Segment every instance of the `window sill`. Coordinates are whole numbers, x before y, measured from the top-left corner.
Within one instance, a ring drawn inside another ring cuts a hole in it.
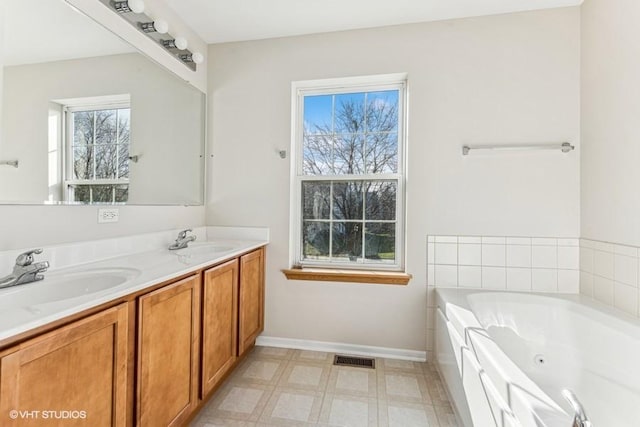
[[[393,285],[407,285],[412,275],[402,272],[363,270],[344,270],[313,268],[306,268],[302,269],[285,269],[281,270],[288,280],[324,281],[331,282],[340,282]]]

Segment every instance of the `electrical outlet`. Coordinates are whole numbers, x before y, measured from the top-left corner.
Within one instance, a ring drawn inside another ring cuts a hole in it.
[[[102,208],[98,210],[98,223],[111,223],[118,222],[119,218],[119,209],[115,208]]]

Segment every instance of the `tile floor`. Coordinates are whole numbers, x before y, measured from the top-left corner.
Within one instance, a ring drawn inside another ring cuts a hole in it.
[[[190,427],[243,427],[247,426],[264,427],[286,426],[349,427],[452,427],[457,426],[454,415],[438,374],[430,363],[415,362],[376,358],[376,370],[370,369],[332,366],[334,354],[328,353],[265,347],[256,347],[235,370],[192,423]]]

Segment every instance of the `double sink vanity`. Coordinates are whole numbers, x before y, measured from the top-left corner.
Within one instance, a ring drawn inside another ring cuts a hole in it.
[[[43,417],[66,417],[51,424],[105,426],[178,426],[189,421],[252,346],[263,328],[265,247],[268,242],[268,231],[259,229],[227,229],[204,227],[194,231],[198,239],[186,247],[169,251],[167,242],[175,239],[175,232],[161,233],[55,247],[33,255],[33,262],[50,262],[52,267],[41,280],[0,289],[0,425],[42,425]],[[10,268],[6,261],[16,254],[0,252],[0,262],[4,270]]]
[[[122,2],[82,0],[3,2],[0,38],[6,41],[0,51],[0,205],[14,205],[3,229],[0,256],[0,426],[171,426],[187,424],[248,350],[263,328],[265,246],[268,242],[268,229],[201,227],[192,232],[198,238],[183,247],[175,240],[179,230],[46,247],[41,251],[3,251],[20,245],[26,225],[33,237],[46,230],[52,242],[72,236],[110,236],[112,231],[170,228],[174,222],[192,222],[205,203],[206,129],[206,64],[185,68],[175,49],[162,47],[122,19]],[[176,29],[182,24],[177,16],[166,16],[163,2],[148,2],[146,13],[164,15]],[[206,43],[187,30],[190,48],[206,51]],[[118,221],[121,206],[124,226],[109,224]],[[56,40],[57,50],[42,40]],[[91,205],[98,208],[97,226]]]

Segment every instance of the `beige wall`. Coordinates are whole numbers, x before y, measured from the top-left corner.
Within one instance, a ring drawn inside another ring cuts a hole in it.
[[[579,98],[579,55],[580,13],[577,7],[507,15],[209,46],[209,102],[210,146],[214,155],[208,183],[207,224],[271,227],[271,244],[268,249],[266,327],[264,335],[416,350],[426,349],[426,234],[508,235],[577,237],[579,233]],[[409,128],[407,202],[407,271],[415,276],[408,287],[286,281],[279,269],[289,267],[289,161],[278,158],[277,149],[290,149],[291,81],[387,73],[408,72],[409,87]],[[463,158],[460,153],[462,144],[552,142],[571,141],[578,149],[567,156],[557,152],[536,152]]]
[[[582,133],[583,137],[581,205],[582,227],[581,234],[583,238],[640,246],[640,193],[637,188],[640,181],[640,79],[640,24],[640,2],[633,0],[586,0],[582,7]]]
[[[98,206],[36,206],[0,205],[0,251],[31,247],[38,247],[63,243],[100,239],[181,228],[204,226],[205,210],[204,206],[185,207],[181,206],[119,206],[120,219],[118,223],[97,224]],[[0,266],[1,271],[10,270],[10,266]]]

